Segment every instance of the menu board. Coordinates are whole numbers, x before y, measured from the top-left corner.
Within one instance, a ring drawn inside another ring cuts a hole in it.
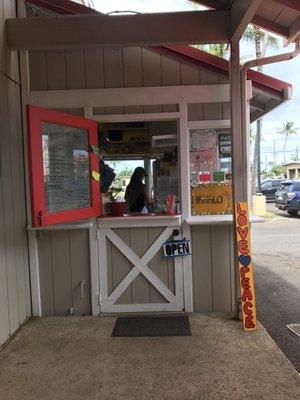
[[[70,210],[91,207],[91,202],[89,156],[88,131],[85,130],[47,122],[42,122],[43,165],[46,203],[46,212],[54,212]]]

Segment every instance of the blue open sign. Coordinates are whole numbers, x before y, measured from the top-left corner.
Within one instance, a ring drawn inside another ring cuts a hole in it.
[[[190,255],[192,254],[191,250],[190,241],[188,240],[176,240],[172,241],[164,242],[163,247],[164,253],[164,257],[168,258],[173,257],[183,256]]]

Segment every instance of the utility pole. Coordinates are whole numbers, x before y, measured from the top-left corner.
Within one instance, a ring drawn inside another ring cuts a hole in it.
[[[276,140],[274,140],[273,156],[273,164],[275,167],[276,163]]]

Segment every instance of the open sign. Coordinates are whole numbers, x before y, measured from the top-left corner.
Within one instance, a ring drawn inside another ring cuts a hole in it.
[[[190,241],[188,240],[173,240],[175,241],[170,241],[163,244],[164,256],[168,258],[173,257],[184,256],[192,254],[191,251]]]

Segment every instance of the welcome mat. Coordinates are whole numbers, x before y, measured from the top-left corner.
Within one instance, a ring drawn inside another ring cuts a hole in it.
[[[172,336],[191,336],[189,320],[187,316],[143,316],[139,317],[118,317],[111,335],[113,337],[149,337]]]

